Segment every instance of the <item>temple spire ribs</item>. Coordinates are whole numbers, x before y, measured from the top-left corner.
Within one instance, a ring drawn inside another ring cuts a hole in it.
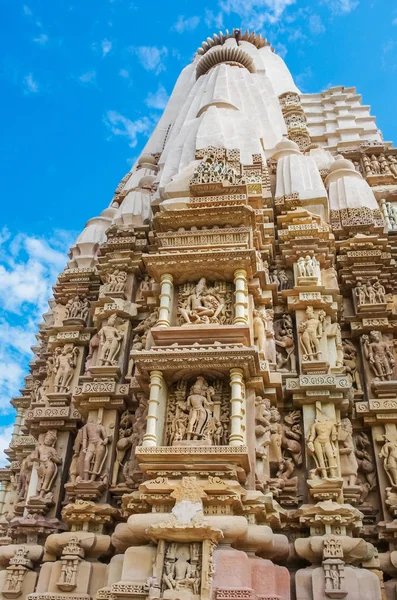
[[[397,599],[397,434],[396,309],[397,150],[383,141],[369,112],[353,88],[334,87],[319,94],[300,94],[285,64],[262,36],[236,30],[209,37],[182,73],[163,115],[134,168],[121,181],[108,208],[89,221],[70,251],[70,260],[54,287],[54,298],[39,327],[31,368],[20,396],[11,400],[17,414],[8,454],[10,465],[0,470],[0,596],[35,600],[121,600],[127,598],[182,600],[325,600],[332,598],[380,600]]]

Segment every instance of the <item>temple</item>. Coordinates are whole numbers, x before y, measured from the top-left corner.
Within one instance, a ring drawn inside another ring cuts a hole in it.
[[[397,148],[383,140],[374,118],[354,88],[334,87],[317,94],[301,94],[285,64],[262,35],[236,30],[208,37],[179,77],[162,117],[134,167],[120,182],[108,207],[88,222],[70,250],[68,265],[59,276],[38,333],[30,370],[20,396],[10,400],[17,413],[6,467],[0,470],[0,599],[43,600],[299,600],[397,600]]]

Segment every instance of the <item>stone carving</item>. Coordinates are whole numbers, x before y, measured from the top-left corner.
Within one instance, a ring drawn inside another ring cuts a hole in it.
[[[364,488],[361,500],[364,501],[366,497],[376,486],[376,477],[375,466],[373,458],[369,451],[371,447],[371,442],[366,433],[362,431],[355,435],[354,439],[356,451],[356,456],[358,464],[358,471],[366,478],[363,484]]]
[[[293,288],[292,287],[292,277],[290,273],[284,269],[280,268],[274,268],[271,277],[273,283],[276,283],[278,292]]]
[[[123,337],[123,333],[116,328],[115,326],[118,314],[114,313],[108,319],[107,325],[104,325],[98,333],[100,344],[97,364],[100,366],[117,366],[117,359],[121,348],[121,344]]]
[[[273,311],[264,309],[253,311],[253,325],[254,343],[258,349],[258,350],[270,364],[276,364],[277,360],[276,345],[275,333],[273,321]]]
[[[103,471],[107,456],[108,450],[108,444],[110,440],[110,435],[102,424],[98,423],[94,418],[90,417],[88,421],[82,428],[82,442],[83,464],[83,474],[82,479],[85,481],[95,481],[100,477]]]
[[[32,461],[37,463],[37,467],[38,481],[36,490],[36,494],[41,498],[52,501],[52,488],[55,482],[58,470],[58,466],[62,464],[62,460],[54,447],[57,440],[57,432],[54,430],[49,430],[44,436],[43,441],[38,443],[36,450],[32,454]]]
[[[39,404],[44,403],[46,402],[45,397],[44,391],[44,386],[41,382],[40,380],[34,380],[33,383],[32,389],[30,395],[31,400],[31,404]],[[50,377],[53,370],[53,363],[52,361],[50,375]]]
[[[70,393],[70,385],[72,381],[75,369],[77,365],[77,361],[79,354],[79,348],[68,344],[66,346],[55,348],[54,381],[54,391],[57,393]]]
[[[230,285],[225,282],[215,282],[211,285],[208,284],[205,278],[201,278],[197,284],[189,283],[184,284],[179,287],[178,302],[178,324],[180,325],[217,323],[221,325],[230,324],[232,321],[232,290]]]
[[[172,446],[185,445],[217,445],[224,442],[226,417],[218,403],[216,408],[219,414],[215,414],[214,396],[221,397],[222,385],[211,385],[200,375],[190,387],[190,393],[186,394],[186,382],[179,382],[174,394],[170,394],[169,401],[167,424],[167,443]]]
[[[122,465],[127,452],[132,446],[134,441],[133,428],[135,418],[133,414],[127,410],[121,415],[118,432],[119,432],[119,438],[116,447],[117,455],[113,467],[111,483],[113,486],[117,484],[118,480],[119,470]]]
[[[397,442],[389,440],[386,436],[383,436],[376,441],[384,442],[378,457],[383,459],[384,468],[392,486],[397,488]]]
[[[70,319],[79,319],[86,323],[88,319],[90,309],[90,305],[89,301],[86,297],[82,298],[77,295],[74,297],[69,299],[65,307],[65,320]]]
[[[158,320],[159,311],[156,307],[148,316],[133,329],[133,331],[136,335],[134,337],[133,343],[136,344],[136,349],[140,350],[146,347],[147,338],[151,328],[155,326]],[[138,348],[139,340],[142,346]]]
[[[85,374],[88,374],[90,368],[93,364],[94,360],[94,355],[97,350],[98,350],[100,343],[100,338],[98,334],[99,333],[95,333],[91,339],[89,343],[89,350],[86,358],[85,365]]]
[[[283,317],[275,322],[275,342],[276,346],[279,350],[276,355],[277,360],[276,365],[276,370],[283,372],[296,372],[296,362],[295,345],[293,333],[293,325],[291,316],[288,314],[284,314]]]
[[[287,460],[289,455],[296,467],[301,467],[303,460],[301,439],[302,441],[302,429],[300,424],[301,416],[300,411],[291,411],[285,415],[282,434],[282,445],[284,452],[282,459]]]
[[[327,337],[333,338],[335,346],[335,367],[343,367],[344,361],[344,354],[342,338],[340,323],[336,322],[334,323],[329,323],[326,332]]]
[[[80,562],[84,556],[84,552],[80,545],[78,537],[72,536],[74,537],[69,538],[68,544],[63,549],[61,559],[61,570],[60,577],[56,585],[61,590],[67,592],[74,590],[77,586],[77,580],[79,565]]]
[[[2,595],[6,598],[17,598],[22,595],[25,575],[27,571],[32,569],[33,565],[31,561],[28,557],[29,551],[25,545],[17,548],[14,556],[10,559],[9,564],[6,570],[6,576],[3,588],[1,591]]]
[[[362,387],[357,363],[357,351],[353,343],[350,340],[346,339],[342,341],[343,351],[343,366],[345,367],[345,371],[349,378],[351,384],[354,389],[360,392],[362,391]]]
[[[135,455],[135,448],[141,445],[146,428],[146,419],[148,411],[148,402],[146,396],[141,393],[138,395],[139,403],[134,415],[134,421],[132,427],[132,433],[130,437],[125,437],[126,442],[123,442],[123,448],[117,447],[117,455],[116,460],[118,460],[122,466],[122,470],[123,476],[127,484],[131,487],[135,486],[137,481],[141,475],[137,459]],[[115,486],[115,470],[113,476],[112,482]],[[128,450],[130,451],[129,457],[125,460]],[[118,469],[116,466],[116,473]]]
[[[263,398],[260,396],[255,397],[255,437],[256,441],[255,445],[256,459],[255,473],[257,482],[259,485],[265,483],[268,469],[268,461],[269,449],[271,438],[271,426],[270,419],[271,415],[270,410],[270,402],[267,398]]]
[[[383,381],[389,381],[393,379],[395,375],[395,361],[391,343],[383,341],[381,332],[375,331],[371,331],[369,335],[363,335],[362,338],[364,354],[375,376],[375,379]]]
[[[26,457],[24,458],[21,464],[20,470],[19,474],[17,478],[17,502],[25,500],[29,485],[33,466],[34,462],[33,457],[33,453],[31,453]]]
[[[325,595],[331,598],[344,598],[347,594],[347,590],[344,589],[345,567],[342,542],[336,537],[332,536],[328,536],[324,538],[323,555],[323,560],[322,564],[324,571],[324,576],[325,584],[324,591]]]
[[[353,440],[353,430],[351,422],[348,418],[343,418],[341,422],[341,426],[338,431],[339,451],[341,475],[344,480],[345,486],[352,486],[356,485],[357,479],[358,467]]]
[[[376,277],[373,283],[368,280],[364,286],[359,280],[354,290],[354,294],[357,302],[357,306],[380,304],[384,304],[386,301],[386,292],[384,286],[380,282]]]
[[[114,271],[107,273],[106,280],[105,290],[109,293],[118,292],[123,292],[125,289],[127,281],[127,272],[116,268]]]
[[[313,256],[308,255],[305,257],[300,257],[297,262],[297,274],[298,278],[307,279],[314,279],[319,280],[321,276],[320,269],[320,264],[317,259]]]
[[[197,596],[200,594],[201,582],[201,544],[197,543],[169,543],[166,548],[163,572],[162,577],[162,586],[163,590],[169,590],[175,592],[191,592],[185,597]],[[164,597],[171,598],[179,597],[172,594],[164,593]]]
[[[79,429],[76,435],[73,447],[73,454],[71,463],[69,471],[70,475],[70,482],[74,485],[82,480],[83,470],[84,455],[82,451],[83,435],[83,429]]]
[[[320,346],[320,341],[322,338],[324,330],[324,322],[326,315],[325,310],[318,310],[317,316],[312,306],[307,306],[305,319],[300,323],[298,331],[300,343],[303,349],[303,361],[308,361],[319,360],[321,355]]]
[[[316,464],[316,475],[320,476],[322,479],[338,477],[337,447],[338,433],[336,423],[328,418],[321,411],[317,411],[317,415],[315,421],[310,427],[307,439],[307,445],[308,453],[312,455]]]

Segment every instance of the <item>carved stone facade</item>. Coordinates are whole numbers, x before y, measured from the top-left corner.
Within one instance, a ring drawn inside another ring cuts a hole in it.
[[[367,107],[361,107],[353,88],[333,88],[319,94],[300,94],[283,62],[262,36],[236,30],[208,38],[183,76],[177,102],[166,114],[137,162],[117,188],[110,207],[89,222],[70,251],[70,261],[57,280],[49,310],[40,326],[35,356],[20,396],[11,400],[17,414],[8,454],[9,466],[0,470],[0,596],[33,600],[122,600],[126,598],[182,600],[324,600],[328,598],[397,599],[397,376],[395,362],[397,331],[396,243],[397,217],[397,150],[381,140]],[[219,143],[228,130],[234,138]]]

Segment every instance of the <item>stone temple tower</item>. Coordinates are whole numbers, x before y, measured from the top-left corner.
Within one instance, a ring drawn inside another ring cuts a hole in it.
[[[372,600],[397,599],[397,376],[395,363],[397,332],[397,149],[383,140],[369,111],[354,88],[335,87],[317,94],[301,94],[283,61],[262,36],[236,30],[208,38],[179,77],[163,115],[135,166],[121,181],[108,208],[90,220],[70,251],[70,261],[54,286],[54,297],[40,327],[30,371],[20,396],[12,399],[17,415],[6,468],[0,470],[0,598],[39,600],[325,600],[329,598]]]

